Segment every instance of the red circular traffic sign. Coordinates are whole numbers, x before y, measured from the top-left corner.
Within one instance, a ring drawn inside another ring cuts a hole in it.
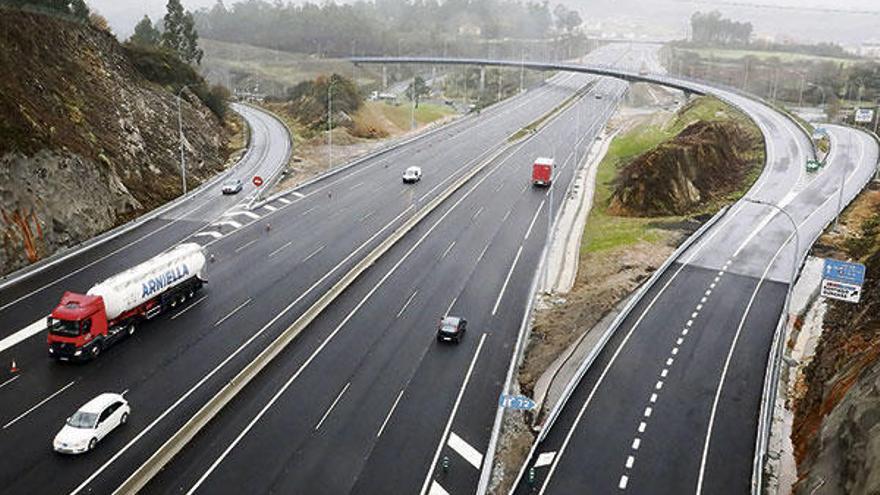
[[[263,180],[262,177],[258,176],[254,176],[252,181],[254,185],[259,187],[260,186],[263,184]]]

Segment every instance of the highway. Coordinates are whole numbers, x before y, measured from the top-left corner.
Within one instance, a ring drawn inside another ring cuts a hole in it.
[[[494,153],[517,153],[517,148],[506,150],[508,136],[566,100],[590,78],[562,73],[540,87],[443,128],[326,179],[291,192],[250,211],[237,204],[204,207],[210,214],[158,220],[167,224],[190,226],[178,235],[164,236],[172,227],[134,239],[107,252],[109,256],[69,265],[64,264],[25,280],[39,289],[31,295],[16,284],[3,290],[1,320],[4,338],[48,313],[63,290],[84,290],[101,278],[140,261],[168,246],[187,240],[200,242],[217,260],[208,267],[208,287],[192,304],[140,327],[131,339],[107,351],[95,362],[74,366],[49,362],[41,333],[0,351],[0,363],[15,359],[22,372],[0,378],[1,451],[7,460],[0,470],[0,486],[7,492],[111,492],[220,387],[373,246],[405,218],[459,176]],[[77,459],[54,455],[50,449],[51,439],[66,417],[87,400],[102,391],[125,391],[134,411],[128,425],[103,441],[95,452]],[[253,143],[266,142],[265,157],[257,160],[259,167],[279,166],[275,160],[287,152],[269,130],[254,126]],[[426,177],[418,185],[402,187],[399,174],[412,163],[424,168]],[[321,330],[309,330],[290,352],[306,352],[321,339]],[[315,397],[333,390],[318,388],[308,394]],[[348,360],[353,361],[363,349],[357,348]],[[468,343],[480,339],[469,335]]]
[[[733,206],[697,243],[683,253],[633,308],[579,384],[528,464],[537,477],[533,487],[522,478],[515,493],[573,493],[588,486],[593,493],[720,494],[749,493],[762,388],[771,339],[784,305],[795,254],[793,225],[772,207],[744,200]],[[803,167],[810,151],[805,135],[774,111],[742,102],[767,135],[767,168],[746,197],[776,204],[792,215],[799,231],[798,263],[835,213],[842,175],[846,179],[842,199],[847,205],[874,171],[878,157],[877,143],[869,135],[843,127],[829,126],[833,150],[823,171],[809,176]]]

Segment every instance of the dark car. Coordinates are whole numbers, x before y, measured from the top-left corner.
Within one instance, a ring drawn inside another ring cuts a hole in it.
[[[438,331],[437,339],[441,342],[448,342],[459,343],[464,336],[468,322],[463,318],[451,316],[447,316],[441,319]]]

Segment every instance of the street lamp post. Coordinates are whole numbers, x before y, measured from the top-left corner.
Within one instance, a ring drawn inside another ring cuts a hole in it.
[[[183,142],[184,138],[182,126],[181,101],[181,94],[183,90],[188,88],[188,85],[184,85],[178,90],[176,95],[177,101],[177,115],[178,119],[179,141],[180,165],[181,169],[182,191],[184,197],[187,193],[186,175],[185,160],[185,151]]]
[[[328,85],[328,105],[327,122],[328,144],[328,169],[332,168],[332,89],[334,81],[331,74]]]
[[[797,260],[800,250],[800,242],[798,225],[790,214],[783,208],[777,204],[761,200],[749,198],[744,198],[745,201],[774,208],[783,214],[793,226],[793,231],[795,238],[795,250],[793,256],[791,274],[791,285],[794,285],[797,273]]]

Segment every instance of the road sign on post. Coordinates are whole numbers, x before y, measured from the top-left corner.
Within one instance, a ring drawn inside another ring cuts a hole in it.
[[[869,123],[873,122],[874,118],[874,109],[867,109],[859,108],[855,110],[854,119],[855,123]]]
[[[253,184],[258,187],[262,185],[263,184],[263,180],[261,176],[254,176],[252,180]]]
[[[826,258],[823,269],[821,291],[822,296],[853,303],[859,303],[861,296],[862,288],[865,278],[866,271],[865,266],[859,263],[845,262]]]

